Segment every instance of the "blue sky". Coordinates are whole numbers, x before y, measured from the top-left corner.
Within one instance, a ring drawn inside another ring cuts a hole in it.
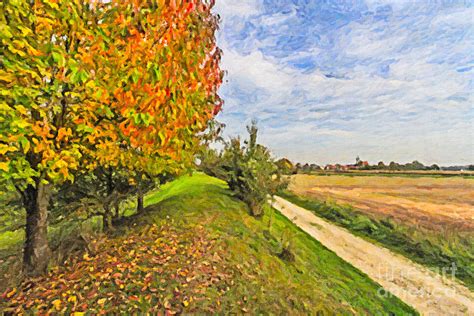
[[[258,120],[260,131],[260,141],[269,147],[276,156],[289,158],[295,161],[323,164],[333,162],[350,163],[359,155],[370,162],[387,161],[409,162],[416,159],[426,163],[439,163],[443,165],[474,163],[474,75],[474,37],[473,32],[474,10],[472,1],[393,1],[375,0],[359,1],[325,0],[218,0],[214,11],[221,16],[221,26],[218,35],[218,43],[223,52],[222,68],[227,71],[226,80],[219,91],[226,103],[218,119],[227,125],[225,135],[245,134],[245,124],[254,118]]]

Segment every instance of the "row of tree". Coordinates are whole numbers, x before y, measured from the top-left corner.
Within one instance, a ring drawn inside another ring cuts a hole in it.
[[[214,1],[195,0],[183,1],[167,0],[133,1],[5,0],[0,3],[0,65],[0,183],[3,191],[17,190],[26,211],[26,240],[24,250],[24,271],[30,275],[42,274],[47,268],[50,252],[47,235],[48,218],[52,205],[62,215],[75,215],[80,208],[102,215],[106,226],[110,226],[120,200],[131,192],[138,193],[140,209],[142,192],[154,182],[178,173],[192,165],[204,132],[222,106],[217,90],[222,80],[222,72],[219,68],[220,51],[214,42],[218,19],[210,12]],[[74,203],[83,207],[66,208]]]
[[[424,170],[450,170],[450,168],[439,167],[436,163],[429,166],[426,166],[420,162],[415,160],[415,161],[408,163],[403,164],[399,163],[393,161],[386,165],[383,161],[378,162],[377,164],[371,165],[370,164],[364,165],[359,162],[353,165],[349,165],[352,167],[355,167],[359,170],[393,170],[400,171],[407,170],[405,171]],[[303,163],[297,163],[293,166],[292,162],[285,158],[281,158],[277,163],[282,171],[286,174],[303,173],[309,173],[313,172],[322,171],[323,169],[322,167],[316,164]],[[348,165],[334,164],[334,170],[342,171]],[[465,166],[463,170],[469,170],[469,166]],[[462,167],[457,167],[456,171],[457,170],[461,170]]]
[[[436,164],[434,164],[430,166],[426,166],[420,162],[415,160],[415,161],[409,163],[401,164],[393,161],[386,165],[385,163],[381,161],[376,165],[370,165],[365,167],[364,169],[371,170],[394,170],[401,171],[405,170],[409,171],[422,170],[440,170],[440,167]]]

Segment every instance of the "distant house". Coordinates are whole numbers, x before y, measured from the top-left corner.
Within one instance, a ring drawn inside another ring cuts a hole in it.
[[[331,164],[327,164],[324,168],[324,170],[330,171],[332,170],[336,170],[336,166]]]
[[[344,165],[338,164],[332,165],[334,164],[327,164],[324,168],[324,170],[329,171],[341,171],[356,170],[368,167],[369,165],[368,161],[363,161],[358,158],[357,157],[356,164],[350,164]]]
[[[347,171],[348,169],[349,168],[345,165],[338,164],[332,165],[333,164],[329,164],[324,167],[324,170],[329,171]]]

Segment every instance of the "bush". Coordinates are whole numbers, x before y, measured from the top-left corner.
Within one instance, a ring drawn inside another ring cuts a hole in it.
[[[277,191],[286,187],[286,182],[283,178],[279,168],[273,159],[269,150],[264,146],[257,143],[257,137],[258,129],[254,121],[247,129],[250,138],[242,143],[240,137],[233,138],[225,144],[223,151],[219,153],[210,149],[202,156],[201,169],[205,172],[211,175],[216,176],[226,181],[235,196],[243,201],[248,205],[250,212],[253,216],[259,216],[263,215],[263,206],[269,197],[274,195]]]

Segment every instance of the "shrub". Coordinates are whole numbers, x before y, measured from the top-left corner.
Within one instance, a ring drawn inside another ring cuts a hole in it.
[[[247,204],[253,216],[259,216],[263,215],[263,206],[269,197],[273,195],[279,190],[287,186],[283,178],[278,167],[273,159],[269,150],[264,146],[257,143],[257,137],[258,129],[256,123],[253,122],[247,129],[250,138],[242,143],[240,137],[233,138],[226,144],[224,149],[220,156],[220,160],[214,173],[221,176],[227,183],[236,196]]]

